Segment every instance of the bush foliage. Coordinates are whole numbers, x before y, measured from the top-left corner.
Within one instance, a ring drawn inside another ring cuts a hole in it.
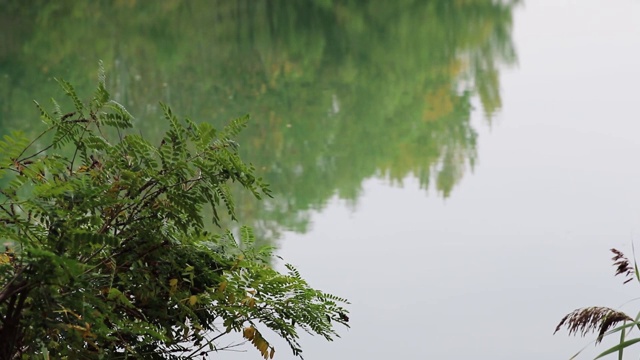
[[[211,231],[210,223],[220,225],[220,211],[236,218],[229,185],[236,182],[258,197],[270,195],[267,186],[237,154],[238,144],[233,140],[249,119],[239,117],[221,130],[188,119],[180,120],[167,105],[162,107],[169,129],[157,145],[132,132],[133,118],[124,107],[109,97],[102,68],[97,89],[88,103],[82,101],[68,82],[58,81],[75,109],[66,113],[53,99],[51,112],[36,102],[46,129],[34,140],[15,132],[0,141],[0,241],[6,245],[0,259],[0,359],[107,359],[129,358],[152,359],[187,359],[224,349],[218,340],[228,333],[238,332],[266,358],[274,358],[275,349],[266,338],[269,332],[285,339],[296,356],[303,357],[297,334],[300,329],[332,340],[336,335],[334,324],[347,325],[346,300],[311,288],[291,265],[286,273],[279,273],[270,266],[271,248],[255,249],[252,229],[243,226],[236,237],[229,230]],[[205,206],[212,210],[212,219],[203,216]]]

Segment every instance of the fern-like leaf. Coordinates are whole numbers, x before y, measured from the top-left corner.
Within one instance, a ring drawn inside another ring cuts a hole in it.
[[[98,85],[94,93],[92,101],[94,104],[96,109],[99,109],[110,100],[110,95],[106,88],[106,78],[104,66],[103,62],[99,61],[98,81]]]
[[[36,101],[35,100],[33,101],[40,112],[40,117],[43,122],[47,125],[51,126],[54,122],[54,118]]]
[[[55,79],[66,94],[66,95],[70,97],[74,104],[75,108],[78,113],[82,114],[84,109],[84,105],[83,103],[79,98],[72,85],[68,82],[62,79]]]

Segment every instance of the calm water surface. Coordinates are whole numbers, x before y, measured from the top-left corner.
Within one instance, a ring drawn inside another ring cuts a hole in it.
[[[282,1],[167,1],[160,3],[125,1],[109,3],[63,1],[30,6],[7,0],[0,5],[0,134],[16,128],[35,133],[38,123],[31,99],[45,100],[56,93],[51,77],[64,77],[88,92],[95,81],[97,58],[104,61],[113,94],[136,115],[144,135],[155,137],[165,126],[158,115],[157,100],[169,102],[177,113],[218,124],[249,112],[254,120],[240,142],[244,157],[256,164],[274,188],[275,199],[259,204],[241,195],[238,216],[279,247],[279,255],[297,266],[312,285],[351,299],[351,326],[334,344],[306,336],[302,342],[308,359],[567,359],[590,341],[551,335],[561,316],[579,306],[598,305],[617,307],[638,295],[638,288],[614,278],[607,249],[615,247],[628,252],[640,233],[640,151],[637,89],[640,78],[640,5],[639,1],[543,0],[525,2],[461,1]],[[223,359],[258,359],[258,354],[249,348],[247,353],[223,353]],[[285,344],[276,343],[278,359],[289,359]],[[636,301],[622,308],[634,314],[640,307]],[[591,356],[598,352],[590,345],[584,353]]]

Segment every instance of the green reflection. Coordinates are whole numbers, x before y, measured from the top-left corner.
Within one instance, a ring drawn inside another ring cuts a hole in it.
[[[241,141],[242,156],[254,163],[272,186],[276,198],[258,205],[248,198],[238,198],[239,218],[253,221],[264,233],[275,237],[281,227],[306,232],[308,210],[321,208],[334,195],[356,202],[364,179],[380,175],[397,182],[413,173],[425,189],[432,185],[437,193],[446,198],[476,159],[476,132],[470,124],[471,98],[478,95],[487,119],[500,107],[499,68],[514,63],[516,58],[511,38],[512,11],[519,1],[469,0],[420,1],[416,0],[376,1],[322,0],[150,1],[5,1],[0,20],[0,31],[7,40],[0,43],[0,132],[13,127],[35,132],[37,114],[30,100],[43,100],[58,92],[51,76],[62,77],[77,85],[79,94],[93,88],[97,59],[104,60],[112,93],[137,117],[145,137],[159,133],[158,99],[168,103],[182,114],[218,125],[249,112],[254,119]]]

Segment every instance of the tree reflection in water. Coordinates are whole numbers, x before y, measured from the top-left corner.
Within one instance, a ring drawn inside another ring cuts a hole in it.
[[[79,94],[94,86],[97,60],[102,59],[109,75],[111,92],[137,115],[146,137],[160,134],[157,100],[167,102],[181,114],[219,125],[232,118],[250,113],[254,119],[242,137],[241,152],[245,159],[254,163],[272,186],[275,198],[258,204],[248,197],[238,197],[238,218],[254,225],[266,238],[277,238],[280,229],[307,231],[309,210],[320,209],[334,195],[356,203],[364,180],[378,175],[396,183],[413,174],[425,189],[432,186],[438,194],[446,198],[476,160],[476,133],[470,123],[471,99],[477,95],[488,120],[500,108],[499,69],[517,62],[511,38],[512,12],[520,1],[408,0],[388,2],[374,1],[318,0],[299,2],[286,0],[188,1],[166,1],[161,3],[127,0],[111,2],[35,1],[28,4],[15,0],[8,0],[0,20],[0,29],[7,41],[0,42],[0,133],[16,127],[30,132],[38,118],[30,100],[48,98],[57,91],[51,77],[63,77],[80,86]]]

